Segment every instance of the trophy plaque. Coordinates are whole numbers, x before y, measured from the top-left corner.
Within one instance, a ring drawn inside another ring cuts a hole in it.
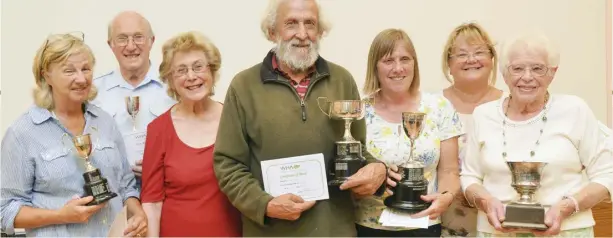
[[[344,134],[341,140],[335,142],[336,152],[335,158],[331,161],[330,172],[333,177],[333,179],[327,183],[332,186],[338,186],[345,182],[348,178],[354,174],[366,164],[366,160],[362,155],[362,142],[355,140],[351,134],[351,125],[353,121],[363,119],[365,115],[365,103],[361,100],[342,100],[330,101],[324,97],[320,97],[317,99],[319,109],[327,116],[332,119],[339,120],[344,120],[345,124],[344,130]],[[319,100],[325,100],[327,106],[327,110],[323,110]]]
[[[136,117],[139,111],[140,105],[140,97],[138,96],[126,96],[125,99],[126,108],[128,113],[131,117],[133,122],[133,131],[136,132]]]
[[[426,209],[430,206],[430,202],[426,202],[421,199],[421,195],[427,195],[428,189],[428,182],[424,175],[425,164],[421,161],[415,160],[413,155],[415,148],[415,141],[423,130],[423,125],[426,114],[419,112],[402,112],[402,125],[405,133],[411,142],[409,161],[399,168],[402,178],[397,184],[394,190],[394,194],[388,197],[384,200],[384,204],[388,207],[411,213],[416,213]]]
[[[540,230],[544,230],[548,229],[544,221],[545,219],[545,208],[533,199],[534,194],[539,187],[543,168],[548,163],[540,162],[506,162],[512,174],[512,187],[519,193],[519,200],[513,201],[506,205],[505,212],[505,219],[502,224],[502,227],[507,228],[531,229]]]
[[[110,191],[110,187],[106,178],[102,177],[100,170],[93,166],[90,161],[90,156],[92,149],[92,144],[90,134],[86,134],[82,135],[76,136],[71,140],[76,150],[76,154],[84,161],[85,167],[85,173],[82,174],[85,181],[84,190],[85,188],[85,196],[93,196],[94,199],[86,205],[96,205],[101,204],[117,196],[117,194]]]

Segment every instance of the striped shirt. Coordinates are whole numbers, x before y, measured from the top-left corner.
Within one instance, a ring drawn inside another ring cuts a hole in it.
[[[310,68],[309,69],[306,77],[302,79],[298,82],[292,79],[287,73],[282,71],[278,64],[277,59],[275,55],[274,54],[272,58],[272,62],[273,70],[274,70],[282,76],[289,80],[290,84],[293,86],[296,91],[297,94],[299,95],[301,100],[304,100],[304,98],[308,89],[309,85],[310,85],[311,77],[315,71],[315,67],[314,66]]]
[[[76,156],[69,137],[62,139],[64,134],[72,135],[49,110],[34,106],[15,121],[7,130],[1,145],[1,179],[0,190],[1,196],[0,205],[3,231],[13,231],[15,217],[22,206],[44,209],[57,210],[61,208],[75,195],[84,196],[84,162]],[[78,236],[83,237],[97,237],[106,236],[115,216],[120,212],[126,199],[130,197],[139,197],[134,177],[127,162],[125,148],[122,137],[110,115],[98,107],[88,103],[85,107],[85,133],[91,133],[93,145],[90,161],[93,166],[100,169],[102,176],[107,179],[111,190],[119,195],[107,202],[106,206],[90,217],[89,222],[85,224],[60,224],[26,230],[27,236],[56,237]]]

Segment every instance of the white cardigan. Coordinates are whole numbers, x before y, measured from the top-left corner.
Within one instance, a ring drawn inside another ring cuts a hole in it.
[[[613,187],[613,157],[610,144],[606,143],[606,137],[589,106],[579,97],[567,95],[551,95],[547,108],[547,120],[543,128],[542,113],[526,121],[513,121],[505,117],[502,106],[505,98],[480,105],[473,111],[474,126],[467,133],[468,137],[466,157],[462,164],[461,181],[463,192],[472,184],[481,184],[491,194],[504,203],[518,199],[518,194],[511,186],[511,173],[502,156],[503,147],[502,128],[502,119],[507,121],[506,135],[507,161],[530,161],[530,151],[534,148],[540,129],[545,128],[536,152],[532,161],[547,162],[542,175],[541,186],[534,196],[536,200],[546,206],[554,205],[565,195],[571,195],[576,193],[590,182],[598,183],[606,187],[611,194]],[[585,210],[566,219],[560,229],[565,230],[590,227],[595,224],[591,210]],[[478,230],[482,232],[499,233],[489,224],[486,214],[479,210],[478,221]]]

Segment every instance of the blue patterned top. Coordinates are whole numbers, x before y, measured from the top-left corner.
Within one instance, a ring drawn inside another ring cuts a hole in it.
[[[63,135],[70,133],[49,110],[34,106],[15,121],[7,130],[1,145],[1,180],[0,191],[2,195],[0,203],[3,230],[10,232],[13,230],[15,217],[22,206],[44,209],[56,210],[61,208],[75,195],[84,196],[84,162],[76,156],[68,136],[62,144]],[[127,162],[125,148],[122,137],[112,117],[97,106],[89,104],[85,106],[85,118],[86,124],[84,133],[91,133],[93,146],[90,158],[92,165],[100,170],[103,177],[107,179],[111,190],[119,195],[107,202],[105,207],[90,217],[89,222],[84,224],[60,224],[26,230],[27,236],[56,237],[78,236],[83,237],[106,237],[113,219],[121,210],[126,199],[130,197],[139,198],[134,176]]]

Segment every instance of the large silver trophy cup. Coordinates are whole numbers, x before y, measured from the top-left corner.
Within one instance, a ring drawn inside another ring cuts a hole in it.
[[[416,213],[426,209],[430,206],[430,203],[426,202],[421,199],[421,195],[427,195],[428,186],[428,182],[424,176],[424,171],[425,165],[422,161],[416,160],[414,156],[415,142],[423,130],[426,114],[419,112],[402,112],[402,124],[405,133],[411,142],[411,147],[409,157],[409,161],[400,167],[399,170],[401,172],[402,178],[397,184],[394,190],[394,194],[384,200],[384,204],[388,207],[412,213]]]
[[[330,101],[324,97],[320,97],[317,99],[319,109],[331,119],[340,120],[344,120],[344,134],[341,140],[335,142],[336,148],[336,154],[335,159],[331,161],[330,172],[333,177],[333,179],[327,183],[332,186],[339,186],[366,164],[366,160],[362,155],[362,146],[361,142],[353,138],[351,134],[351,125],[353,121],[364,119],[365,111],[365,103],[361,100],[340,100]],[[322,104],[319,102],[325,101],[325,105],[329,105],[322,108]]]
[[[540,182],[543,169],[547,163],[541,162],[506,162],[512,174],[512,186],[519,194],[519,200],[513,201],[506,205],[505,218],[502,224],[503,227],[508,228],[532,229],[541,230],[546,230],[548,227],[544,224],[545,216],[545,208],[533,199],[534,194],[540,186]]]

